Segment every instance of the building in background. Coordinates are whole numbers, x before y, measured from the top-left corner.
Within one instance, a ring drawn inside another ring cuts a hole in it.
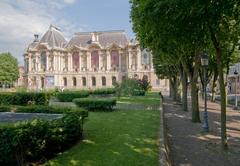
[[[236,94],[234,93],[240,94],[240,63],[236,63],[235,65],[230,67],[228,75],[228,93],[231,94]]]
[[[153,89],[160,90],[169,90],[168,81],[158,79],[154,72],[151,54],[145,50],[141,50],[138,43],[133,41],[129,41],[124,31],[112,31],[90,32],[81,32],[77,33],[71,38],[69,42],[65,39],[63,35],[59,29],[51,25],[45,34],[39,40],[38,35],[34,35],[35,37],[34,41],[29,45],[25,51],[24,58],[25,68],[27,80],[27,85],[29,89],[46,89],[53,88],[78,89],[91,88],[89,89],[108,87],[112,87],[115,82],[121,82],[125,77],[136,78],[147,78],[150,82]]]
[[[26,87],[27,85],[27,79],[25,70],[24,66],[19,66],[19,77],[17,81],[16,81],[14,86],[17,87]]]

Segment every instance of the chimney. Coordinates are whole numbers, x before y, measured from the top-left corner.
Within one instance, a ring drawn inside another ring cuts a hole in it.
[[[91,32],[92,38],[92,43],[96,43],[99,42],[99,36],[98,32],[93,32],[92,34]]]
[[[35,37],[34,42],[38,42],[39,40],[38,39],[39,35],[38,34],[34,34],[34,39]]]

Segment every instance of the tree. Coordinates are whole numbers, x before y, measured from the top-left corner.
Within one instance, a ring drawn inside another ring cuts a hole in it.
[[[191,79],[192,94],[191,92],[192,100],[192,122],[200,122],[199,114],[198,99],[198,88],[197,86],[198,70],[200,66],[200,60],[199,56],[200,52],[204,47],[205,43],[203,39],[199,41],[198,37],[202,33],[203,29],[198,28],[198,33],[193,31],[197,28],[190,23],[195,21],[194,17],[184,17],[191,11],[180,1],[171,1],[171,2],[163,0],[132,0],[132,9],[131,16],[133,24],[133,29],[136,33],[139,40],[143,47],[147,47],[151,49],[154,53],[158,52],[162,52],[165,54],[158,54],[158,56],[162,56],[162,61],[171,60],[176,60],[172,63],[181,63],[183,69],[180,69],[181,74],[184,69],[184,73],[180,75],[186,77],[187,79],[188,75]],[[183,101],[187,100],[186,99],[187,91],[186,90],[186,85],[184,89]],[[181,83],[185,86],[186,81]],[[183,63],[186,59],[188,63]],[[199,35],[190,35],[194,33]],[[185,106],[187,102],[183,102]],[[189,64],[191,65],[189,70]]]
[[[214,72],[215,76],[215,80],[218,78],[221,96],[221,135],[222,147],[225,151],[227,148],[226,121],[226,94],[224,78],[224,72],[227,72],[237,45],[239,41],[240,31],[240,0],[198,0],[194,1],[188,0],[174,0],[170,1],[166,0],[131,0],[132,6],[131,16],[133,24],[133,29],[136,33],[141,43],[153,50],[157,50],[161,49],[163,52],[167,52],[167,55],[171,55],[171,49],[173,49],[174,54],[180,54],[176,58],[181,58],[182,66],[191,78],[192,98],[194,106],[192,110],[193,115],[198,112],[193,110],[198,108],[198,104],[197,91],[196,82],[198,78],[200,63],[199,55],[205,51],[210,52],[215,51],[215,55],[212,57],[217,67]],[[191,118],[197,118],[198,114],[197,114]],[[174,59],[176,57],[170,56]]]
[[[10,53],[1,53],[0,56],[0,81],[1,83],[10,84],[17,80],[19,76],[18,63],[17,59],[13,57]]]

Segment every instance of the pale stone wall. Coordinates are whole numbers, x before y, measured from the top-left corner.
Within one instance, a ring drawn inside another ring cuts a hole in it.
[[[77,89],[90,89],[106,87],[112,87],[112,77],[116,77],[116,82],[121,82],[123,76],[130,77],[136,77],[140,79],[144,76],[147,76],[154,90],[168,90],[168,80],[158,80],[158,79],[154,72],[150,54],[144,55],[146,53],[141,51],[139,45],[129,45],[123,48],[119,46],[112,45],[111,47],[107,48],[101,48],[101,46],[95,43],[85,48],[78,48],[74,47],[63,49],[64,48],[59,49],[55,48],[48,49],[48,46],[40,45],[34,49],[28,50],[24,56],[27,70],[28,88],[31,89],[47,89],[52,88]],[[97,51],[99,56],[99,66],[97,67],[91,65],[91,52]],[[111,51],[117,51],[119,56],[119,62],[116,66],[110,65],[112,64],[111,57]],[[77,68],[73,65],[73,61],[72,55],[77,52],[79,55],[79,67]],[[41,56],[43,52],[46,53],[46,65],[40,60],[42,60]],[[104,87],[102,84],[102,77],[106,77],[106,84]],[[82,77],[86,77],[86,86],[83,85]],[[96,77],[96,86],[93,86],[93,82],[92,77]],[[76,86],[73,85],[73,77],[77,78],[76,79]],[[144,64],[143,60],[147,60],[147,58],[150,58],[149,62]],[[64,77],[67,81],[66,87],[64,84]]]

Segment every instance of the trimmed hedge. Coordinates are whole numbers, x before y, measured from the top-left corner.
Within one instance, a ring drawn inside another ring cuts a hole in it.
[[[75,113],[82,117],[83,118],[88,117],[88,111],[84,109],[78,108],[63,107],[49,106],[33,106],[35,105],[29,106],[9,106],[3,105],[5,106],[0,106],[0,112],[8,112],[25,113],[39,113],[56,114],[62,114]]]
[[[106,110],[108,111],[113,109],[113,108],[116,104],[116,99],[108,98],[107,99],[101,98],[81,98],[79,99],[74,99],[73,102],[79,107],[85,108],[85,109],[93,111],[94,110]]]
[[[49,93],[41,92],[6,92],[4,93],[0,93],[0,105],[27,105],[31,104],[40,105],[48,105],[49,103],[50,95]]]
[[[133,90],[133,94],[131,95],[136,96],[144,96],[145,95],[145,91],[143,90]]]
[[[62,102],[72,102],[73,99],[78,98],[84,98],[89,96],[90,92],[85,90],[80,90],[82,91],[68,91],[58,92],[56,95],[57,99]]]
[[[116,89],[114,88],[102,88],[100,89],[96,89],[92,91],[91,90],[91,94],[96,95],[105,95],[112,94],[116,94]]]
[[[50,121],[37,119],[31,121],[27,121],[19,123],[12,126],[0,126],[0,155],[1,153],[0,161],[0,165],[6,165],[11,166],[20,165],[24,165],[28,162],[45,161],[43,160],[52,157],[56,154],[63,151],[71,146],[75,143],[81,138],[82,134],[82,122],[78,115],[74,113],[72,113],[64,116],[63,118]]]

